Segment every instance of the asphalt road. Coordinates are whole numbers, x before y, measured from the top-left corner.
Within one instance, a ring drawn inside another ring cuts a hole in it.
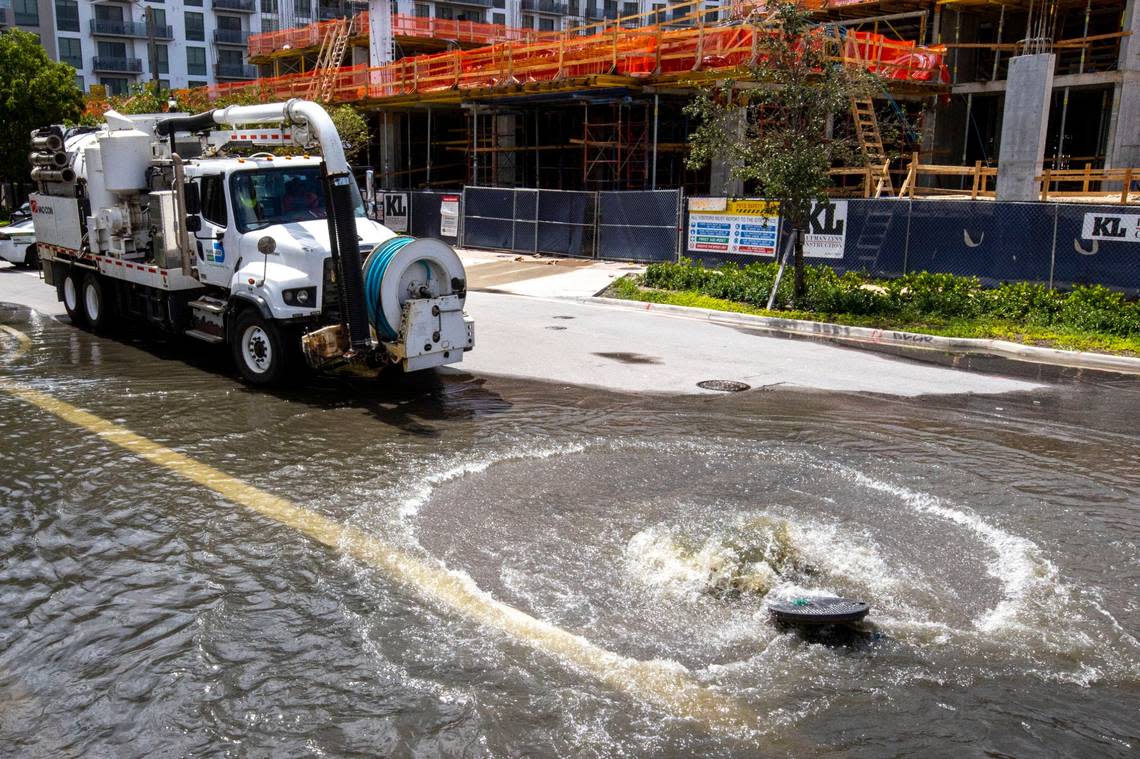
[[[466,306],[476,323],[476,348],[465,357],[460,369],[476,375],[516,377],[569,385],[598,387],[621,392],[674,394],[705,393],[696,383],[709,379],[734,380],[756,387],[779,386],[847,392],[866,392],[902,396],[937,394],[1018,392],[1039,387],[1029,382],[916,362],[820,342],[761,336],[726,326],[654,313],[637,313],[569,298],[541,298],[490,292],[471,292]],[[30,306],[44,315],[67,319],[52,290],[34,273],[4,265],[0,266],[0,301]]]

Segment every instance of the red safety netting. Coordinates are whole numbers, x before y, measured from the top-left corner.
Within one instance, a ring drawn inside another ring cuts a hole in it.
[[[562,36],[556,41],[499,43],[480,48],[409,57],[378,67],[343,67],[334,74],[331,101],[346,102],[449,91],[457,92],[596,75],[617,75],[649,80],[683,78],[692,72],[741,70],[763,54],[763,37],[771,32],[743,24],[668,30],[659,27],[619,28],[589,36]],[[943,83],[948,80],[941,47],[923,47],[873,33],[849,32],[842,37],[840,59],[850,65],[857,65],[895,81]],[[318,74],[312,72],[234,83],[220,84],[195,92],[210,100],[234,95],[266,101],[308,96]]]

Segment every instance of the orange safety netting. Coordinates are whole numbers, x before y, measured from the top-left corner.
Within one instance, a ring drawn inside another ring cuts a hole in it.
[[[590,36],[562,37],[555,43],[505,43],[469,50],[408,57],[379,67],[355,66],[336,71],[331,102],[348,102],[444,92],[461,93],[465,91],[597,75],[625,76],[648,81],[683,77],[694,72],[740,70],[762,55],[764,36],[772,32],[743,24],[668,30],[659,27],[619,28]],[[841,39],[839,60],[865,68],[893,81],[943,83],[948,80],[941,47],[919,47],[912,42],[893,40],[875,33],[849,32]],[[216,85],[193,92],[209,100],[237,96],[267,101],[307,96],[315,76],[313,72]]]
[[[525,42],[556,41],[563,35],[559,32],[539,31],[471,21],[430,18],[392,14],[393,34],[397,36],[457,41],[461,43],[490,44],[519,41]],[[285,50],[298,50],[318,46],[333,25],[338,24],[340,20],[332,20],[290,29],[251,35],[249,39],[249,54],[251,58]],[[353,36],[368,37],[369,31],[368,11],[362,11],[352,18]]]

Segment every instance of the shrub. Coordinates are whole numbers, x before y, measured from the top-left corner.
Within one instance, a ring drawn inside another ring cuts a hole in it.
[[[887,287],[892,299],[903,310],[916,315],[948,318],[973,316],[979,312],[979,300],[976,296],[981,290],[980,281],[975,277],[959,277],[951,274],[923,272],[906,275],[890,282]]]
[[[996,318],[1028,322],[1042,326],[1052,324],[1064,301],[1064,296],[1037,283],[1016,282],[1003,284],[998,288],[983,292],[980,303],[985,313]]]
[[[1065,298],[1056,318],[1058,324],[1084,330],[1105,332],[1122,336],[1140,333],[1140,315],[1135,304],[1127,304],[1122,294],[1099,285],[1077,286]]]

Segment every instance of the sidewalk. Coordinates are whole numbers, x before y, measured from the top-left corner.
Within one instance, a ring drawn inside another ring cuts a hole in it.
[[[628,263],[530,255],[493,251],[456,248],[467,271],[470,290],[496,292],[547,298],[584,298],[596,295],[616,279],[626,274],[644,272],[644,266]]]

